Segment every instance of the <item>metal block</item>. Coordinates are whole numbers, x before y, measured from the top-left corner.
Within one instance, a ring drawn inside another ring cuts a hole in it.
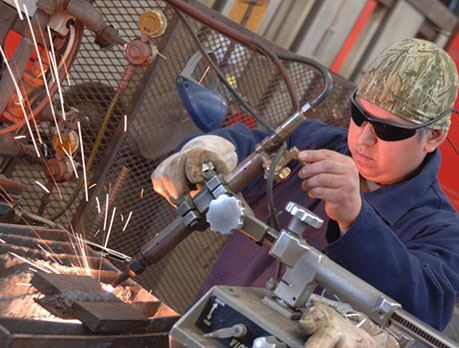
[[[138,311],[126,303],[118,302],[90,302],[78,301],[73,303],[72,308],[74,317],[78,319],[88,328],[94,332],[102,332],[106,333],[111,332],[126,332],[137,331],[145,329],[149,323],[149,319]]]
[[[94,301],[121,302],[117,297],[103,289],[96,279],[88,276],[62,275],[61,274],[45,273],[40,272],[34,274],[31,283],[37,290],[46,295],[52,295],[59,294],[63,295],[68,294],[74,294],[79,293],[81,298],[84,296],[92,296]]]
[[[22,319],[1,317],[0,320],[0,340],[3,344],[2,347],[20,347],[37,348],[42,347],[89,348],[112,347],[146,347],[165,348],[169,347],[168,342],[167,330],[161,331],[148,330],[148,332],[123,335],[118,333],[98,335],[94,335],[86,328],[74,321],[70,322],[56,321],[43,321],[28,319]]]
[[[153,317],[158,310],[161,304],[162,303],[158,300],[159,301],[146,301],[144,302],[140,301],[132,302],[131,301],[130,306],[135,309],[139,312],[148,317]]]
[[[31,284],[47,296],[39,300],[47,309],[59,315],[63,313],[66,318],[74,318],[78,319],[88,328],[94,332],[130,332],[144,329],[150,324],[150,320],[144,313],[153,316],[160,305],[159,301],[148,303],[140,303],[134,306],[130,304],[122,302],[114,295],[104,290],[95,279],[87,276],[76,276],[53,274],[38,273],[33,276]]]

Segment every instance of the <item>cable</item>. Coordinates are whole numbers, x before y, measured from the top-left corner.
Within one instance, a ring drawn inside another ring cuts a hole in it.
[[[459,156],[459,151],[455,145],[454,144],[449,137],[448,135],[447,138],[446,138],[448,142],[456,154],[457,155]],[[457,109],[451,109],[447,111],[453,112],[458,115],[459,115],[459,110]]]
[[[320,104],[331,91],[333,82],[332,76],[329,70],[318,62],[306,57],[300,56],[296,54],[288,52],[279,52],[281,53],[276,53],[278,58],[289,61],[300,63],[311,66],[317,70],[320,74],[324,80],[324,88],[316,98],[310,102],[311,107],[313,108]]]
[[[278,71],[281,75],[283,79],[289,93],[289,96],[291,100],[292,108],[292,113],[298,111],[300,107],[298,99],[296,95],[295,90],[290,79],[287,71],[281,62],[279,58],[271,49],[266,46],[262,44],[257,40],[256,42],[259,49],[264,55],[269,57],[275,66],[276,66]]]
[[[450,139],[448,135],[447,138],[447,140],[450,145],[456,154],[457,155],[459,156],[459,151]]]
[[[280,225],[277,216],[277,210],[274,203],[273,191],[274,183],[274,177],[275,171],[281,159],[284,152],[287,148],[287,143],[284,141],[276,153],[271,163],[268,174],[267,181],[267,194],[269,213],[268,224],[275,229],[279,231],[280,229]]]
[[[274,187],[274,176],[275,170],[279,163],[285,150],[287,149],[287,143],[284,141],[276,153],[271,163],[268,174],[267,183],[268,212],[269,210],[268,224],[276,230],[280,232],[280,224],[277,215],[277,210],[274,203],[273,189]],[[282,269],[282,264],[280,260],[276,260],[276,264],[274,276],[274,279],[277,283],[281,277]]]

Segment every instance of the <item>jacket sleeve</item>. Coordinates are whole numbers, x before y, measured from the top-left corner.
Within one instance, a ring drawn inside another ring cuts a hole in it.
[[[442,330],[447,325],[453,314],[456,292],[459,286],[459,242],[457,236],[457,226],[440,226],[432,228],[437,230],[419,234],[413,239],[403,243],[367,202],[363,201],[362,209],[356,221],[346,233],[328,246],[324,251],[331,259],[389,296],[398,300],[404,309],[436,328]]]

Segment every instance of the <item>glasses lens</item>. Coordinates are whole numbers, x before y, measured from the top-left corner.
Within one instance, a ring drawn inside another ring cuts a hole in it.
[[[388,125],[384,123],[376,121],[371,121],[373,127],[378,138],[385,141],[398,141],[410,138],[416,133],[416,129],[409,129]]]
[[[383,122],[372,119],[371,116],[366,115],[365,113],[360,107],[355,99],[355,91],[351,98],[351,117],[354,123],[360,128],[365,121],[370,122],[378,138],[385,141],[398,141],[410,138],[416,133],[416,129],[409,129],[395,126],[387,124]]]
[[[367,120],[367,119],[360,109],[355,105],[355,101],[353,100],[351,100],[351,117],[354,123],[360,128],[363,123],[363,122]]]

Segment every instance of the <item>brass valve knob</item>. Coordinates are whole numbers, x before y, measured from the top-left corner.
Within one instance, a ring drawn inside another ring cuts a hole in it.
[[[150,10],[152,11],[147,11],[142,14],[139,18],[138,23],[139,30],[144,34],[150,37],[158,37],[162,35],[165,31],[167,27],[167,19],[165,15],[161,12],[156,10]]]

